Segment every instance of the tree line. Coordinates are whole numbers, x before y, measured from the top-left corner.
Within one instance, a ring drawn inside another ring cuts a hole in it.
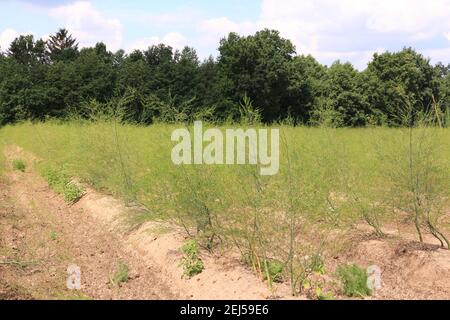
[[[109,107],[120,113],[124,121],[146,125],[156,121],[185,121],[198,117],[206,117],[213,121],[239,121],[244,111],[255,110],[264,123],[289,120],[293,124],[326,124],[336,126],[399,125],[406,105],[417,112],[432,112],[448,120],[450,105],[450,65],[438,64],[432,65],[428,59],[410,47],[399,51],[375,54],[364,71],[359,71],[351,64],[337,61],[328,67],[321,64],[310,55],[297,55],[292,42],[281,37],[278,31],[264,29],[249,37],[231,33],[220,41],[218,57],[200,60],[194,48],[188,47],[178,51],[164,44],[150,46],[147,50],[136,50],[128,54],[123,50],[111,53],[103,42],[93,47],[81,48],[67,30],[61,29],[46,41],[27,35],[17,37],[6,50],[0,51],[0,125],[26,120],[64,119],[74,115],[85,116],[93,107],[100,110]]]

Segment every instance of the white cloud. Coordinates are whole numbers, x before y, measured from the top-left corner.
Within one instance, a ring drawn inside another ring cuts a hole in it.
[[[449,56],[450,58],[450,46],[449,48],[433,49],[422,50],[421,53],[426,57],[430,57],[431,59],[431,63],[437,63],[439,62],[450,63]]]
[[[312,54],[322,62],[329,64],[337,59],[352,61],[359,68],[364,68],[374,52],[384,51],[378,47],[385,47],[399,49],[405,45],[417,45],[418,51],[425,51],[420,46],[420,41],[431,41],[445,37],[450,41],[450,0],[435,0],[426,2],[420,0],[270,0],[262,0],[260,16],[255,21],[239,22],[231,20],[226,17],[204,20],[198,27],[200,42],[211,44],[217,43],[219,39],[231,31],[235,31],[241,34],[247,34],[265,28],[280,30],[282,36],[291,40],[296,46],[298,54]],[[427,50],[435,54],[449,51],[443,48],[433,51]]]
[[[248,21],[240,22],[235,22],[226,17],[219,17],[205,20],[200,22],[197,26],[197,30],[200,34],[198,41],[201,46],[217,45],[219,40],[227,35],[231,32],[236,32],[242,35],[248,35],[253,33],[257,31],[257,27],[256,23]]]
[[[120,49],[123,37],[123,27],[120,20],[106,17],[96,10],[90,2],[86,1],[76,1],[76,2],[50,9],[49,11],[49,15],[54,18],[63,21],[66,27],[77,39],[82,47],[85,46],[93,46],[99,41],[105,42],[108,48],[113,51]]]
[[[444,32],[444,36],[449,42],[450,40],[450,32],[446,32],[445,34]]]
[[[422,33],[425,29],[428,33],[435,32],[444,25],[449,25],[450,11],[450,1],[446,0],[436,0],[425,2],[421,0],[397,0],[393,1],[385,0],[369,0],[363,8],[362,14],[367,15],[367,24],[370,29],[381,32]],[[354,1],[346,0],[352,2]]]
[[[96,9],[93,3],[86,0],[69,0],[58,6],[57,1],[52,0],[50,5],[40,8],[59,21],[77,38],[81,46],[92,46],[99,41],[104,41],[110,50],[116,50],[123,46],[128,52],[135,48],[144,49],[153,44],[165,43],[179,50],[187,44],[198,49],[201,57],[205,57],[214,52],[218,45],[219,40],[230,32],[236,32],[242,35],[248,35],[264,28],[280,30],[282,36],[292,40],[300,54],[311,54],[323,63],[330,64],[335,60],[350,61],[359,68],[363,68],[374,52],[384,51],[378,48],[397,50],[405,46],[411,46],[431,57],[433,61],[442,60],[450,63],[450,0],[434,0],[426,2],[420,0],[260,0],[260,11],[258,16],[252,20],[235,20],[230,16],[213,16],[203,8],[182,6],[166,12],[150,11],[134,9],[129,6],[120,10],[112,10],[116,17],[110,17]],[[133,43],[123,41],[123,23],[142,24],[142,30],[151,30],[148,37],[139,39]],[[4,50],[19,32],[12,29],[7,29],[0,34],[0,45]]]
[[[176,32],[169,32],[161,38],[161,37],[156,36],[143,38],[136,41],[132,43],[128,46],[126,52],[130,52],[137,49],[140,50],[146,50],[149,46],[156,45],[163,43],[163,44],[171,46],[172,48],[181,50],[182,49],[189,44],[187,38],[180,33]]]
[[[322,61],[327,61],[331,62],[339,60],[343,62],[351,61],[355,68],[360,69],[358,70],[363,70],[372,59],[375,53],[382,53],[386,51],[386,50],[382,48],[378,48],[373,50],[351,51],[314,51],[310,52],[317,60]]]
[[[383,37],[389,42],[395,34],[395,38],[411,41],[418,41],[428,39],[438,35],[450,28],[450,0],[437,0],[426,2],[419,0],[341,0],[337,1],[327,0],[263,0],[260,24],[266,27],[274,27],[293,40],[299,50],[309,52],[318,50],[322,51],[329,47],[326,42],[332,38],[334,46],[351,47],[360,40],[374,36]],[[359,53],[361,54],[370,48],[366,48]],[[370,41],[364,45],[370,45]]]
[[[0,33],[0,51],[4,52],[8,50],[13,40],[22,35],[33,35],[36,41],[36,36],[33,31],[23,32],[19,32],[14,29],[10,28],[6,28],[3,32]],[[41,39],[45,40],[44,38]]]
[[[126,20],[131,20],[135,22],[138,22],[144,25],[154,27],[177,26],[196,23],[194,22],[202,19],[203,14],[197,10],[187,7],[179,7],[167,12],[145,12],[133,10],[126,12],[122,13],[122,17]]]
[[[177,49],[181,49],[186,46],[188,45],[188,40],[181,33],[175,32],[170,32],[163,37],[162,42]]]
[[[214,18],[203,21],[198,25],[198,30],[205,33],[210,33],[219,35],[223,35],[232,32],[236,32],[238,31],[244,34],[252,33],[255,28],[255,24],[251,22],[241,22],[239,23],[232,21],[226,17],[221,17],[219,18]]]
[[[1,34],[0,32],[0,50],[2,51],[6,51],[9,47],[12,41],[20,35],[16,30],[10,28],[6,28]]]
[[[301,19],[303,24],[307,25],[311,31],[328,30],[336,28],[340,29],[346,26],[352,26],[362,21],[367,29],[379,32],[392,32],[417,33],[425,30],[437,30],[444,25],[449,26],[450,10],[450,0],[436,0],[425,2],[421,0],[327,0],[263,0],[261,19],[266,22],[283,20],[288,21]]]

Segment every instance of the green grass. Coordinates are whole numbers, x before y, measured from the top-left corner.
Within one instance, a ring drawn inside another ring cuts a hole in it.
[[[20,159],[14,159],[12,163],[13,169],[17,171],[24,172],[25,172],[26,168],[26,162]]]
[[[163,219],[172,221],[184,227],[188,233],[213,250],[218,243],[234,246],[246,257],[251,257],[249,264],[262,278],[273,268],[263,261],[283,261],[282,278],[294,282],[309,266],[302,257],[312,256],[325,249],[332,250],[340,244],[338,235],[356,224],[368,223],[380,237],[385,226],[409,221],[413,229],[410,186],[411,176],[418,184],[416,189],[424,199],[431,201],[425,208],[432,208],[431,221],[446,224],[440,231],[449,235],[448,221],[442,221],[443,208],[450,208],[450,129],[413,129],[411,145],[409,129],[387,128],[342,129],[295,127],[280,124],[280,171],[278,175],[264,177],[257,174],[257,168],[248,165],[236,166],[175,166],[171,160],[171,151],[174,144],[170,139],[172,131],[183,126],[159,124],[147,127],[102,122],[92,123],[71,121],[67,123],[27,123],[0,128],[0,135],[5,143],[19,145],[42,159],[42,167],[56,168],[44,175],[53,187],[70,201],[80,196],[79,190],[72,190],[69,177],[76,177],[98,189],[122,198],[127,201],[144,205],[152,213],[134,217],[140,224],[147,219]],[[293,290],[294,295],[300,290],[297,285]]]

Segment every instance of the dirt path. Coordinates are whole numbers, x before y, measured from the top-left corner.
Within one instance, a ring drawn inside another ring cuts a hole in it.
[[[87,213],[75,207],[68,206],[60,197],[55,195],[42,180],[37,179],[26,173],[12,173],[7,182],[0,182],[0,232],[1,236],[0,249],[0,299],[28,298],[33,299],[170,299],[178,297],[160,277],[160,271],[157,267],[145,262],[132,254],[122,245],[122,239],[113,233]],[[82,287],[80,291],[71,291],[66,288],[67,268],[72,264],[80,266]],[[129,266],[129,280],[119,286],[111,284],[110,278],[116,273],[120,264]]]

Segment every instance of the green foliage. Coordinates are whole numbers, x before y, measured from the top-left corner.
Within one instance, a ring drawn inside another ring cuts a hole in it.
[[[328,68],[309,56],[296,55],[293,44],[280,36],[279,32],[266,29],[245,37],[232,33],[219,42],[219,58],[200,61],[194,48],[186,47],[180,51],[163,44],[151,46],[146,50],[136,50],[127,55],[122,49],[114,53],[109,51],[104,43],[99,43],[92,47],[79,49],[75,38],[65,29],[60,29],[46,41],[27,35],[20,36],[12,42],[7,52],[0,55],[0,125],[26,120],[65,119],[72,116],[91,118],[86,112],[86,104],[96,101],[101,109],[113,108],[115,114],[121,114],[121,121],[148,126],[155,122],[191,122],[197,119],[206,119],[212,122],[236,121],[244,123],[249,115],[243,106],[243,98],[258,106],[257,119],[265,123],[281,122],[287,119],[294,124],[309,124],[330,127],[380,125],[400,126],[398,116],[403,104],[403,94],[410,98],[416,110],[427,111],[433,103],[448,125],[448,110],[450,106],[450,68],[441,64],[434,65],[410,47],[394,53],[376,54],[366,70],[359,72],[349,63],[336,62]]]
[[[444,124],[445,122],[446,127],[450,127],[450,106],[448,106],[446,110],[444,120],[445,118]]]
[[[76,44],[76,40],[70,35],[66,29],[60,29],[55,35],[51,35],[47,43],[47,53],[53,62],[73,60],[77,56],[78,50],[78,44]]]
[[[13,59],[22,64],[27,65],[40,63],[44,63],[48,62],[47,57],[45,53],[45,43],[42,39],[35,41],[33,35],[22,35],[12,41],[8,50],[8,55]]]
[[[343,127],[345,124],[344,116],[340,112],[329,105],[326,102],[322,104],[320,101],[318,106],[312,111],[311,116],[310,123],[317,126],[327,128],[336,128]]]
[[[61,177],[56,171],[51,169],[52,168],[46,168],[42,171],[42,175],[44,178],[53,189],[58,192],[62,192],[64,183],[62,178]]]
[[[308,269],[309,269],[313,272],[321,275],[325,274],[325,265],[323,260],[320,254],[314,254],[309,261]]]
[[[351,64],[347,63],[343,64],[339,62],[335,62],[328,70],[324,84],[324,93],[323,98],[318,105],[326,110],[334,110],[336,117],[336,126],[362,126],[366,125],[368,115],[370,110],[365,93],[361,89],[361,76],[355,68]]]
[[[73,182],[70,182],[66,184],[64,188],[63,195],[65,201],[72,204],[76,202],[81,198],[84,193],[83,189],[79,186],[77,185]]]
[[[428,60],[410,48],[406,48],[401,51],[396,53],[387,52],[382,54],[375,54],[373,60],[369,64],[367,69],[363,74],[363,80],[362,87],[368,99],[369,104],[373,107],[372,114],[382,114],[387,116],[389,124],[394,125],[402,125],[400,117],[404,108],[404,97],[406,96],[411,100],[414,111],[427,111],[430,107],[433,101],[433,97],[439,97],[439,82],[435,71]]]
[[[371,290],[368,288],[367,283],[368,276],[367,275],[366,270],[355,265],[342,265],[337,268],[336,273],[342,283],[345,295],[349,297],[364,297],[372,294]]]
[[[317,287],[316,290],[316,295],[318,300],[325,300],[323,301],[335,300],[335,299],[334,295],[330,292],[325,292],[321,287]]]
[[[50,234],[50,238],[52,241],[56,241],[58,239],[58,235],[55,231],[51,231]]]
[[[411,192],[411,172],[409,168],[410,128],[367,128],[363,129],[294,127],[285,125],[267,127],[280,129],[280,173],[274,176],[261,177],[257,167],[248,165],[236,166],[174,166],[170,158],[173,143],[169,140],[173,130],[182,127],[192,130],[192,126],[174,125],[157,123],[147,128],[111,120],[65,122],[27,123],[2,127],[0,133],[5,144],[15,144],[35,154],[48,168],[64,168],[49,175],[48,180],[58,187],[61,170],[66,177],[77,177],[100,190],[145,206],[153,214],[140,217],[140,222],[156,218],[178,224],[192,238],[211,251],[219,250],[222,245],[232,247],[239,251],[258,277],[272,281],[270,261],[283,262],[282,281],[292,284],[292,295],[308,293],[310,297],[317,298],[316,289],[330,290],[323,283],[325,253],[333,252],[343,247],[342,230],[354,230],[354,226],[365,222],[382,230],[384,225],[414,226],[414,199]],[[442,234],[449,232],[442,215],[449,206],[450,149],[446,147],[450,137],[450,129],[423,126],[412,128],[413,177],[419,177],[419,188],[415,188],[421,198],[420,224],[423,231],[429,230],[428,221]],[[199,260],[187,260],[188,269],[200,270]],[[207,123],[203,123],[205,129],[212,126]],[[303,287],[309,281],[309,290]],[[218,127],[223,130],[234,126]]]
[[[110,275],[110,284],[114,286],[119,286],[123,283],[124,283],[128,282],[129,278],[129,269],[128,265],[122,262],[120,262],[117,267],[116,271],[115,272],[111,277]]]
[[[335,298],[331,292],[328,292],[324,289],[326,285],[325,272],[325,265],[320,253],[314,253],[310,256],[306,256],[301,269],[297,272],[299,277],[297,285],[298,285],[301,292],[307,296],[312,299],[323,300],[332,300]],[[294,291],[297,287],[292,287]]]
[[[282,282],[283,278],[283,276],[284,266],[282,262],[275,260],[271,260],[267,262],[267,265],[268,273],[271,279],[271,281],[276,282]],[[267,276],[265,276],[264,279],[267,280]]]
[[[12,163],[13,169],[18,171],[25,172],[26,168],[26,164],[23,160],[19,159],[14,159]]]
[[[75,203],[83,196],[84,192],[83,188],[70,179],[68,175],[60,171],[57,171],[49,167],[47,167],[42,170],[41,174],[48,183],[50,187],[58,193],[63,195],[65,201],[71,204]]]
[[[318,107],[319,101],[323,96],[325,92],[325,82],[327,75],[327,68],[319,63],[311,56],[295,56],[289,66],[289,86],[288,90],[289,94],[289,107],[288,116],[293,117],[296,122],[307,123],[310,118],[311,113]]]
[[[184,255],[180,263],[184,271],[184,275],[190,278],[202,272],[204,268],[204,265],[202,261],[199,257],[199,251],[198,242],[195,240],[189,240],[182,246],[181,250]]]
[[[240,102],[240,107],[239,109],[240,115],[239,119],[243,125],[252,125],[257,124],[261,122],[261,115],[259,110],[253,106],[253,104],[249,97],[245,94],[244,97],[241,103]]]
[[[280,37],[279,32],[267,29],[256,33],[255,36],[241,37],[234,33],[230,33],[228,37],[221,40],[219,49],[220,55],[218,59],[219,76],[223,99],[229,99],[237,104],[246,94],[261,109],[263,120],[271,122],[284,113],[283,107],[288,95],[285,89],[289,84],[289,64],[295,52],[293,44],[289,41]],[[228,109],[223,111],[230,112]]]
[[[381,236],[384,219],[400,219],[405,212],[409,222],[415,225],[421,240],[424,227],[444,245],[448,243],[440,224],[449,200],[448,131],[442,128],[450,126],[450,66],[433,65],[420,54],[409,48],[393,53],[376,54],[366,70],[359,72],[351,64],[337,62],[327,68],[310,56],[296,56],[293,44],[274,30],[264,30],[245,37],[232,33],[220,41],[219,57],[200,62],[194,49],[187,47],[179,51],[163,44],[126,54],[123,50],[113,53],[102,43],[79,50],[73,37],[62,28],[46,43],[29,35],[16,38],[6,53],[0,55],[0,126],[27,120],[48,120],[38,124],[27,123],[0,128],[4,137],[36,153],[49,167],[42,172],[50,186],[70,203],[75,203],[84,192],[70,177],[77,176],[98,188],[149,207],[157,216],[175,221],[212,251],[218,243],[232,244],[242,252],[255,272],[270,283],[289,278],[293,295],[298,294],[306,282],[314,287],[313,297],[324,299],[332,297],[323,290],[320,276],[326,271],[320,253],[333,227],[350,226],[364,220]],[[187,126],[199,118],[215,124],[260,126],[264,123],[281,123],[283,145],[279,176],[261,178],[253,166],[232,167],[220,166],[174,167],[167,157],[170,152],[170,133],[181,123]],[[198,255],[198,242],[189,242],[184,247],[182,264],[187,277],[200,273],[205,267]],[[371,127],[387,125],[408,128],[396,130]],[[358,133],[341,127],[370,127]],[[432,120],[422,121],[431,111],[437,116]],[[64,124],[49,120],[53,118],[71,120]],[[321,128],[291,127],[303,123]]]
[[[439,155],[445,152],[445,145],[440,138],[443,133],[442,128],[430,128],[430,123],[435,122],[435,114],[417,111],[409,100],[405,100],[405,106],[400,118],[404,126],[409,128],[400,129],[399,133],[407,143],[393,143],[390,148],[385,148],[384,152],[379,152],[385,166],[383,171],[387,179],[386,189],[392,194],[397,194],[396,198],[391,200],[390,204],[407,215],[407,219],[414,222],[419,240],[423,242],[423,228],[427,229],[440,243],[442,248],[450,249],[450,242],[439,226],[439,222],[445,213],[450,185],[450,173],[446,168],[446,161],[442,161]]]

